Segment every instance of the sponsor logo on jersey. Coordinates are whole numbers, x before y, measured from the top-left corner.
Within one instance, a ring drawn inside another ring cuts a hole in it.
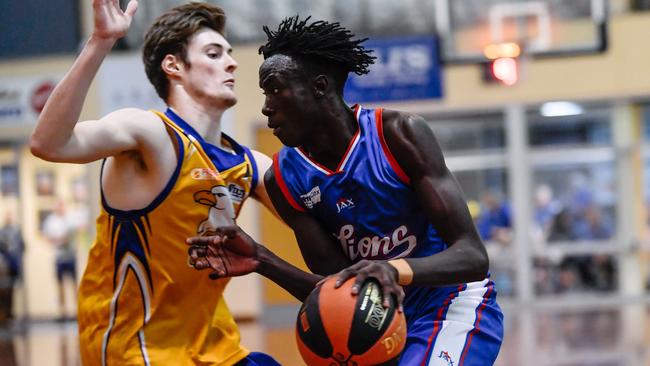
[[[447,362],[448,366],[454,366],[453,360],[447,351],[441,351],[438,357],[439,358]]]
[[[337,212],[338,213],[339,213],[344,209],[350,209],[356,206],[351,198],[341,198],[336,202]]]
[[[221,178],[220,177],[219,173],[211,169],[205,168],[196,168],[192,169],[191,174],[192,179],[197,180],[218,180]]]
[[[409,235],[408,228],[404,225],[399,226],[388,236],[381,237],[379,236],[367,236],[362,238],[355,242],[353,225],[348,224],[341,227],[337,236],[341,244],[344,251],[352,261],[358,257],[365,258],[375,258],[379,257],[390,258],[401,258],[406,256],[412,252],[417,243],[417,238],[413,235]],[[389,255],[395,250],[402,249],[405,244],[406,248],[397,255]]]
[[[228,188],[232,201],[236,204],[241,204],[245,197],[246,192],[244,188],[234,183],[229,183]]]
[[[300,196],[300,197],[305,205],[308,209],[312,209],[314,205],[320,202],[321,202],[321,192],[319,186],[316,186],[310,191],[306,194]]]

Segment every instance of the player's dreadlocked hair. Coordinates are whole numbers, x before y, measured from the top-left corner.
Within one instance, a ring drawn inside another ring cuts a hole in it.
[[[324,21],[317,21],[307,24],[311,16],[301,21],[298,15],[284,19],[279,25],[277,31],[271,31],[268,26],[262,27],[268,38],[268,42],[259,48],[259,52],[266,59],[277,54],[287,55],[303,63],[313,72],[324,73],[330,76],[336,81],[338,90],[342,93],[343,87],[349,73],[353,72],[359,75],[367,74],[369,71],[368,67],[373,64],[376,57],[370,55],[371,51],[366,49],[361,45],[367,38],[353,40],[354,34],[349,30],[341,26],[339,22],[331,23]]]

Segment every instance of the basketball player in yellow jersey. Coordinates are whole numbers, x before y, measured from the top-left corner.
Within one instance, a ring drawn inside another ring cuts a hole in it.
[[[90,251],[88,264],[80,284],[78,314],[81,352],[83,365],[278,365],[270,356],[250,352],[240,346],[238,329],[222,297],[227,280],[213,281],[187,265],[185,239],[190,236],[209,235],[219,226],[233,223],[243,201],[250,195],[271,208],[261,176],[270,165],[270,158],[241,146],[221,132],[220,120],[224,111],[236,103],[234,90],[236,62],[231,56],[231,46],[222,34],[226,17],[220,8],[208,4],[194,3],[178,6],[160,16],[146,33],[143,55],[147,76],[169,108],[164,112],[129,109],[118,110],[98,120],[77,122],[90,84],[103,60],[117,40],[126,34],[138,4],[132,0],[123,11],[116,0],[94,0],[94,31],[70,70],[53,92],[29,141],[33,154],[49,161],[79,163],[103,160],[101,183],[102,207],[97,223],[97,237]]]

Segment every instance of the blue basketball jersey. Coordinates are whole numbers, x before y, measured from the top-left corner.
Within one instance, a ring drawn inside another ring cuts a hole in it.
[[[276,180],[286,199],[294,209],[313,215],[339,242],[344,253],[354,262],[364,259],[381,260],[411,257],[425,257],[444,251],[447,247],[428,218],[406,175],[391,153],[383,136],[382,109],[364,109],[357,105],[353,107],[359,128],[337,168],[333,171],[319,164],[303,149],[286,147],[273,157]],[[462,364],[473,365],[475,358],[481,366],[491,364],[496,357],[501,342],[502,326],[502,314],[495,300],[496,293],[492,281],[486,280],[480,282],[441,287],[405,287],[404,309],[409,329],[406,348],[399,365],[419,365],[426,359],[428,365],[448,365],[446,357],[455,365]],[[473,349],[481,350],[484,354],[479,356]]]
[[[276,174],[279,184],[287,199],[297,210],[310,212],[337,238],[345,254],[353,261],[364,259],[385,259],[429,256],[447,248],[424,213],[414,192],[408,185],[408,178],[398,166],[384,142],[381,125],[381,110],[369,110],[355,106],[355,113],[360,128],[351,141],[347,151],[336,170],[332,171],[312,160],[302,148],[283,148],[276,157]]]

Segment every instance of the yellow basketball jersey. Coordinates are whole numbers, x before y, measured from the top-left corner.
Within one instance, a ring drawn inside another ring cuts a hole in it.
[[[210,235],[216,227],[234,222],[243,202],[254,188],[257,172],[250,151],[224,135],[224,142],[229,143],[234,153],[227,152],[207,143],[186,123],[170,109],[165,114],[156,112],[176,136],[179,157],[174,174],[161,194],[145,210],[121,211],[110,208],[102,195],[102,207],[97,222],[97,233],[79,289],[78,319],[82,360],[85,366],[106,365],[231,365],[246,357],[248,351],[239,344],[240,334],[222,295],[228,280],[209,280],[207,271],[198,271],[188,266],[186,238],[198,235]]]

